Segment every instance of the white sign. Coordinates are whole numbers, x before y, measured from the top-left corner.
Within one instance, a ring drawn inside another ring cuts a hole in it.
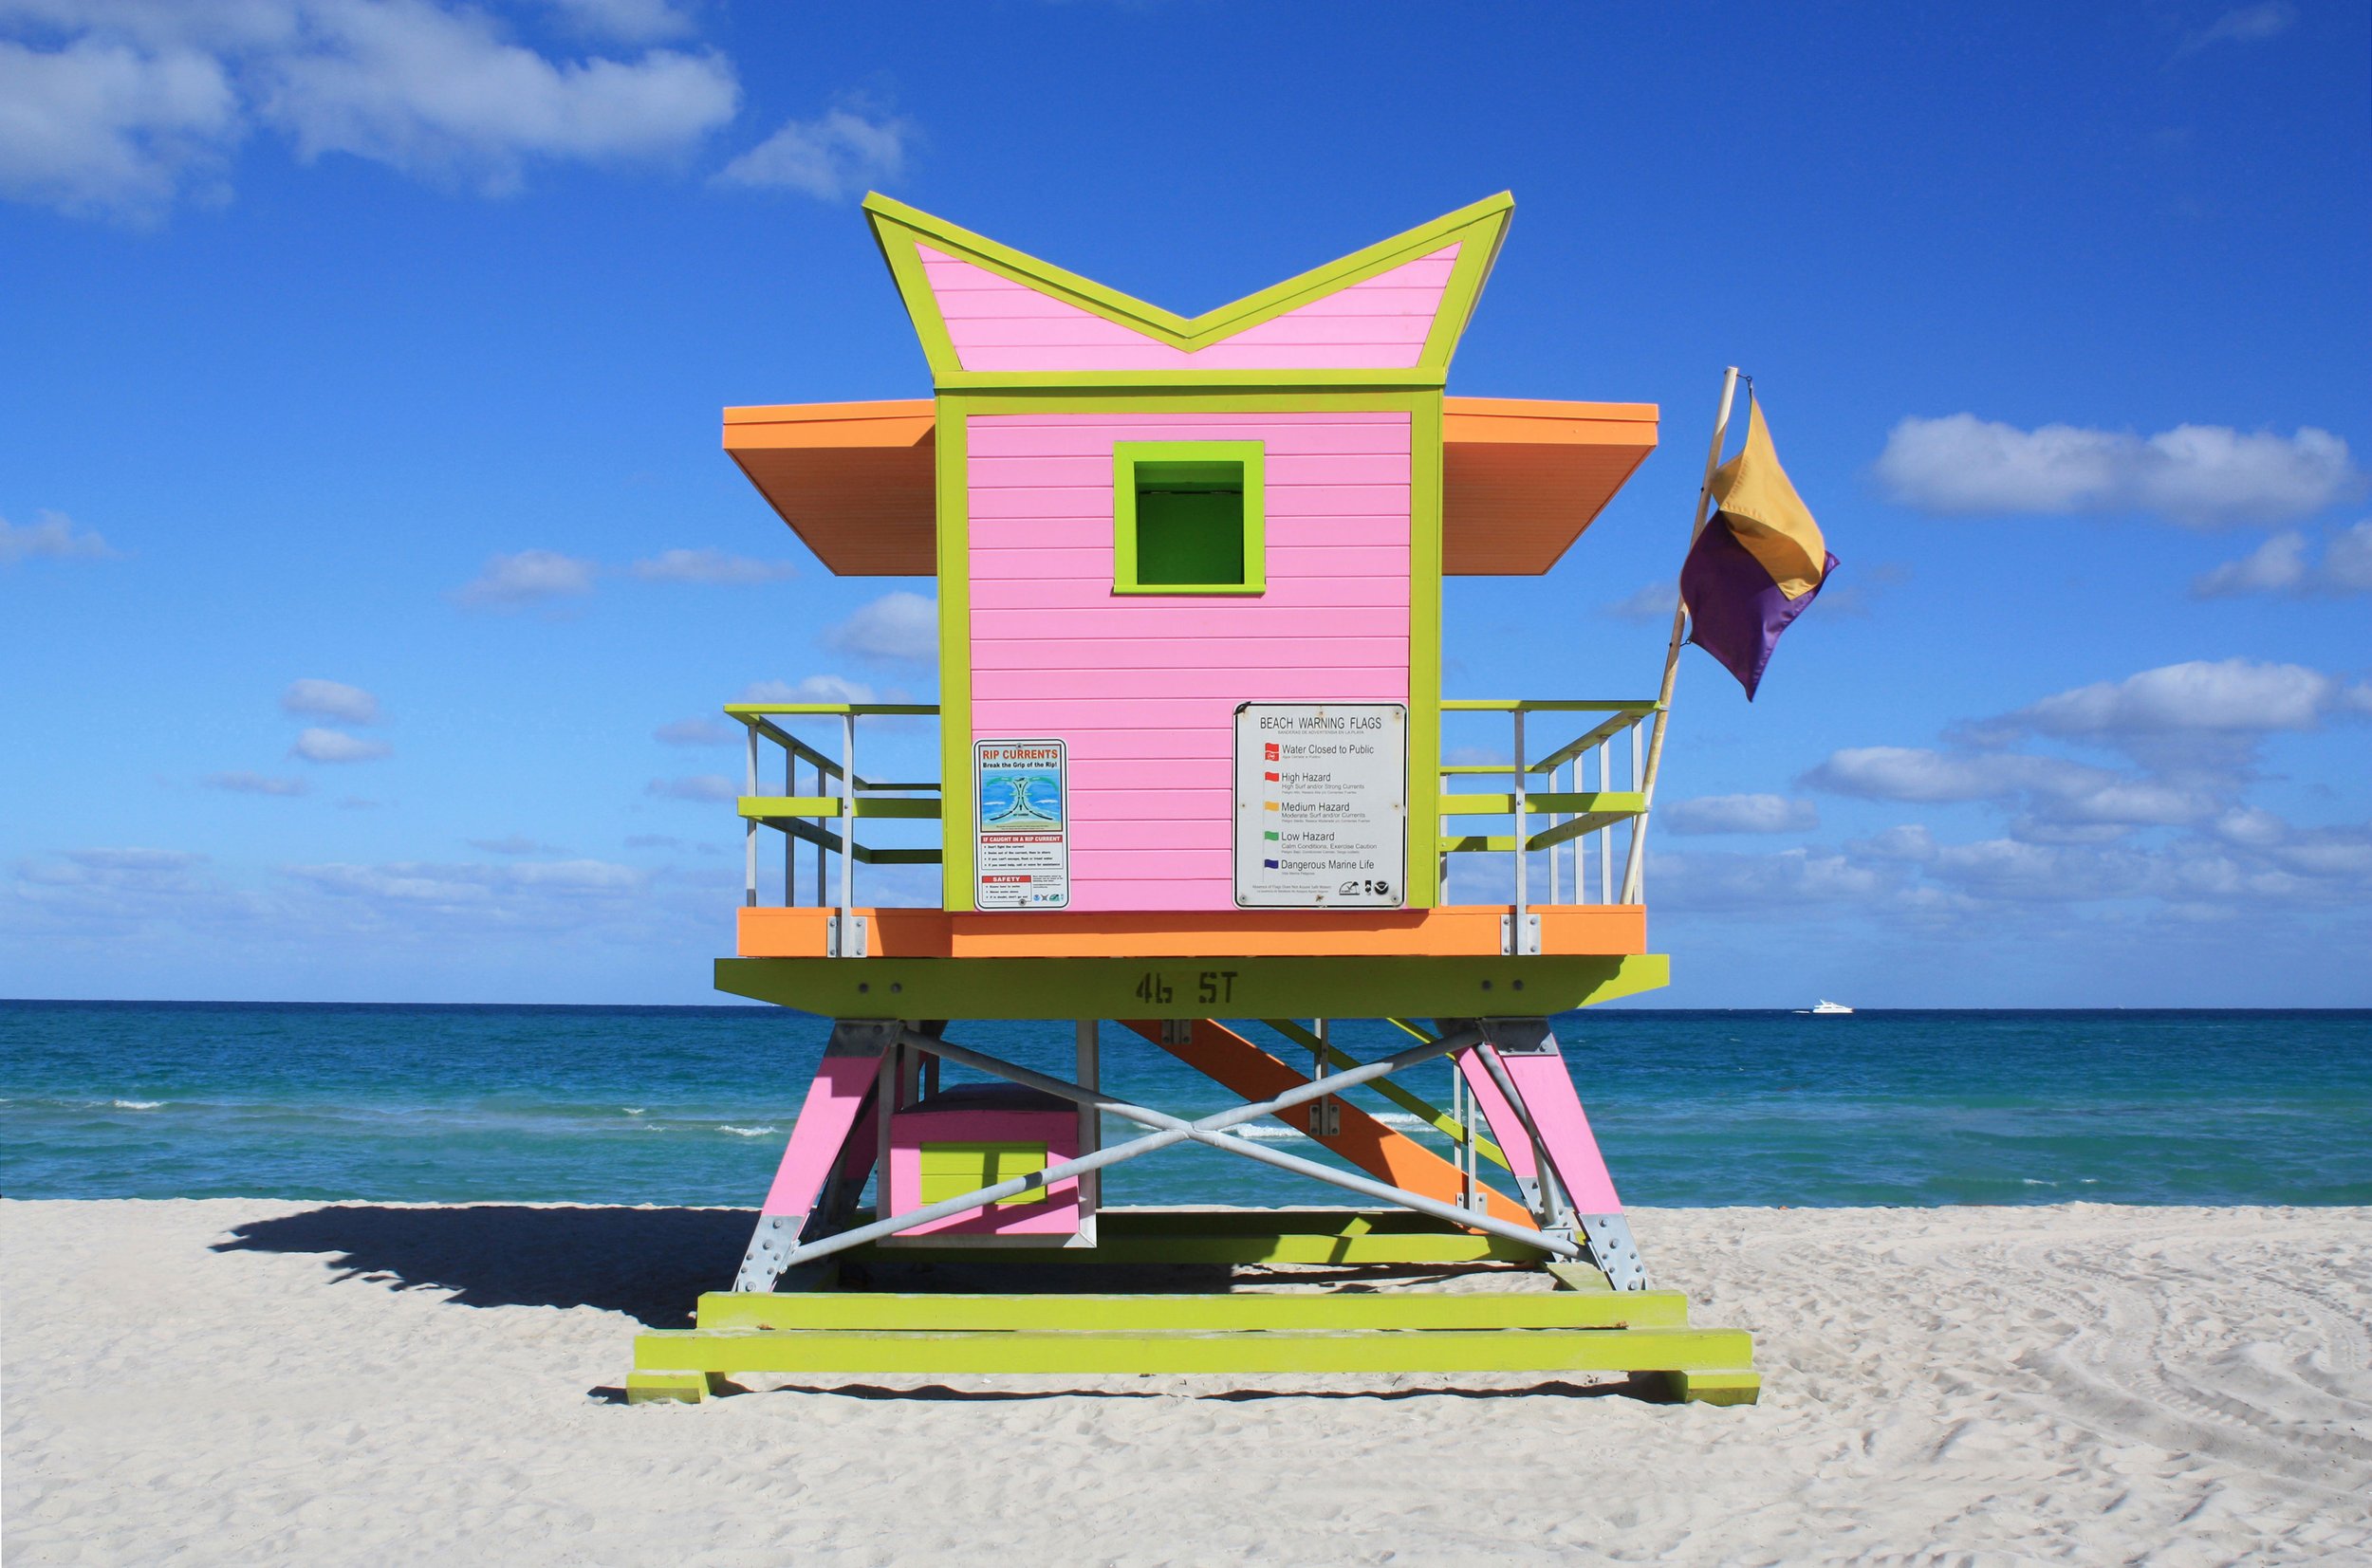
[[[1407,856],[1406,707],[1399,704],[1245,704],[1235,710],[1234,897],[1239,908],[1400,908],[1405,902]]]
[[[975,743],[974,837],[975,907],[981,910],[1060,909],[1067,904],[1067,795],[1065,742],[1050,740],[982,740]]]

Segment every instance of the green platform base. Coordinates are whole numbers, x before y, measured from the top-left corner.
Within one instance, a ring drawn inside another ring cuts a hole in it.
[[[714,985],[722,991],[837,1019],[1197,1019],[1214,1015],[1253,1018],[1331,1017],[1545,1016],[1660,988],[1669,983],[1666,955],[1619,956],[1434,957],[1430,956],[1217,957],[1205,960],[1081,958],[732,958],[714,961]]]
[[[1715,1404],[1753,1404],[1761,1385],[1745,1331],[1690,1327],[1687,1299],[1676,1291],[1616,1292],[1587,1264],[1547,1264],[1557,1288],[1524,1292],[1345,1289],[1214,1293],[970,1293],[837,1290],[827,1271],[777,1293],[711,1293],[700,1298],[694,1330],[649,1332],[637,1337],[628,1400],[698,1400],[734,1373],[805,1376],[1048,1374],[1098,1378],[1155,1374],[1250,1376],[1287,1374],[1630,1374],[1651,1398]],[[1100,1216],[1097,1247],[1033,1250],[861,1249],[846,1260],[889,1264],[1479,1264],[1506,1257],[1485,1239],[1396,1210],[1110,1209]],[[1513,1255],[1539,1267],[1537,1250],[1510,1248]]]

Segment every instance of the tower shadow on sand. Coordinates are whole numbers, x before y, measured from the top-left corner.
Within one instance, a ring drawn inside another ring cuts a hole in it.
[[[236,1226],[213,1250],[322,1254],[340,1277],[376,1280],[397,1288],[451,1290],[453,1303],[469,1306],[586,1306],[627,1314],[650,1327],[684,1327],[695,1296],[731,1280],[748,1240],[751,1219],[747,1210],[480,1205],[445,1207],[336,1205]]]

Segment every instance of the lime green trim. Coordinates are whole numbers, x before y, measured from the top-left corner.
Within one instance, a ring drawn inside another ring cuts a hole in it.
[[[1181,369],[1164,371],[1001,372],[949,371],[935,377],[936,387],[942,392],[1034,391],[1057,394],[1080,390],[1129,389],[1174,390],[1183,387],[1241,388],[1273,391],[1297,388],[1314,391],[1373,390],[1440,391],[1446,384],[1446,374],[1440,370],[1216,369]]]
[[[811,1374],[1056,1374],[1531,1372],[1666,1372],[1694,1367],[1740,1367],[1751,1359],[1751,1337],[1740,1330],[1659,1328],[1394,1332],[1260,1331],[1238,1333],[857,1331],[764,1332],[654,1331],[636,1337],[635,1370]]]
[[[1454,1330],[1658,1327],[1686,1327],[1689,1302],[1679,1291],[1560,1292],[1466,1292],[1170,1294],[914,1294],[880,1292],[711,1293],[699,1297],[695,1322],[700,1331],[1113,1331],[1181,1333],[1271,1331]]]
[[[888,267],[924,354],[927,368],[936,373],[940,366],[954,366],[958,361],[952,338],[916,247],[902,235],[894,241],[877,221],[872,225],[875,240]]]
[[[1605,712],[1644,715],[1657,711],[1660,705],[1655,698],[1641,699],[1444,699],[1441,705],[1444,710],[1524,712]]]
[[[939,629],[942,795],[948,803],[942,834],[942,909],[968,913],[975,908],[972,691],[973,656],[970,601],[968,447],[968,406],[960,399],[939,397],[936,411],[936,556]]]
[[[1215,440],[1212,441],[1122,441],[1114,445],[1115,593],[1128,595],[1257,595],[1266,593],[1264,447],[1260,441]],[[1138,566],[1137,470],[1142,465],[1166,462],[1228,463],[1241,466],[1243,485],[1243,578],[1233,582],[1144,584],[1140,581]]]
[[[928,716],[939,712],[938,705],[924,704],[739,703],[724,705],[723,712],[749,725],[763,715],[852,716]]]
[[[1645,808],[1644,797],[1637,792],[1538,792],[1526,795],[1529,813],[1582,813],[1621,818],[1641,814]],[[1438,797],[1438,811],[1444,817],[1496,817],[1511,815],[1515,802],[1512,794],[1485,793],[1445,793]]]
[[[998,1262],[1097,1263],[1115,1265],[1163,1264],[1244,1266],[1293,1264],[1355,1265],[1443,1264],[1488,1262],[1534,1263],[1545,1255],[1540,1248],[1508,1239],[1470,1234],[1386,1234],[1343,1237],[1297,1234],[1265,1236],[1184,1234],[1102,1236],[1094,1246],[999,1251]],[[899,1242],[886,1251],[853,1249],[850,1256],[907,1262],[977,1261],[978,1252]]]
[[[862,203],[941,385],[952,390],[962,371],[930,291],[916,247],[922,243],[1190,354],[1453,243],[1460,246],[1459,258],[1418,366],[1438,384],[1497,252],[1514,206],[1511,194],[1503,192],[1194,318],[1183,317],[876,193]],[[1159,372],[1169,383],[1216,375],[1240,378],[1245,372]],[[1371,385],[1399,372],[1354,372]]]
[[[715,960],[715,987],[720,990],[837,1019],[1072,1019],[1084,1018],[1541,1016],[1656,989],[1668,984],[1669,960],[1664,955],[1557,955],[1518,957],[1413,957],[1379,955],[1140,960],[1106,958],[730,958]]]
[[[1661,1399],[1678,1403],[1703,1403],[1715,1406],[1751,1405],[1757,1403],[1762,1383],[1761,1374],[1751,1370],[1720,1371],[1685,1370],[1657,1373],[1656,1380]]]
[[[832,819],[842,815],[842,802],[837,796],[745,796],[737,798],[737,814],[744,819],[804,818]],[[859,797],[850,802],[855,817],[862,819],[939,820],[942,805],[937,799]]]
[[[1509,207],[1495,225],[1477,229],[1461,248],[1419,359],[1420,365],[1446,368],[1468,324],[1503,245],[1512,210],[1511,196]]]
[[[1410,411],[1411,487],[1408,782],[1412,805],[1433,791],[1438,773],[1440,745],[1443,485],[1442,400],[1436,394],[1414,398]],[[1410,908],[1433,908],[1439,902],[1439,821],[1430,813],[1413,808],[1407,812],[1409,862],[1402,873]]]
[[[1110,413],[1124,415],[1192,413],[1410,412],[1426,396],[1420,389],[1315,389],[1298,393],[1277,390],[1232,391],[1205,386],[1183,387],[1173,381],[1140,389],[1066,387],[1041,391],[992,390],[941,395],[941,408],[958,402],[972,415]]]
[[[1463,1141],[1466,1130],[1444,1111],[1388,1079],[1376,1080],[1370,1086],[1403,1110],[1422,1119],[1455,1143]],[[1337,1068],[1350,1068],[1362,1064],[1347,1053],[1290,1020],[1263,1019],[1264,1025],[1314,1052],[1323,1052],[1326,1061]],[[1502,1149],[1477,1132],[1474,1138],[1474,1150],[1482,1158],[1511,1171]]]
[[[725,1392],[713,1386],[720,1381],[718,1375],[695,1372],[663,1372],[638,1371],[628,1374],[624,1386],[626,1402],[630,1406],[648,1403],[668,1402],[697,1404],[711,1392]]]
[[[1009,1179],[1045,1171],[1048,1162],[1047,1146],[1042,1142],[927,1142],[918,1148],[918,1204],[927,1205],[960,1196]],[[996,1207],[1025,1206],[1047,1202],[1047,1193],[1038,1190],[1028,1190],[993,1201]]]

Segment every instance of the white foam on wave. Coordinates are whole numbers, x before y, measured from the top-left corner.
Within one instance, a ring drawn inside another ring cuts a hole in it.
[[[622,1113],[630,1116],[639,1116],[645,1114],[645,1108],[638,1107],[621,1107]]]
[[[1293,1138],[1301,1138],[1306,1135],[1298,1129],[1283,1125],[1263,1123],[1239,1126],[1228,1130],[1231,1134],[1260,1141]]]
[[[721,1133],[747,1137],[761,1136],[776,1133],[777,1129],[770,1125],[752,1127],[746,1127],[728,1125],[720,1125],[716,1130]]]
[[[144,1111],[161,1108],[165,1101],[117,1098],[112,1101],[113,1109]]]

